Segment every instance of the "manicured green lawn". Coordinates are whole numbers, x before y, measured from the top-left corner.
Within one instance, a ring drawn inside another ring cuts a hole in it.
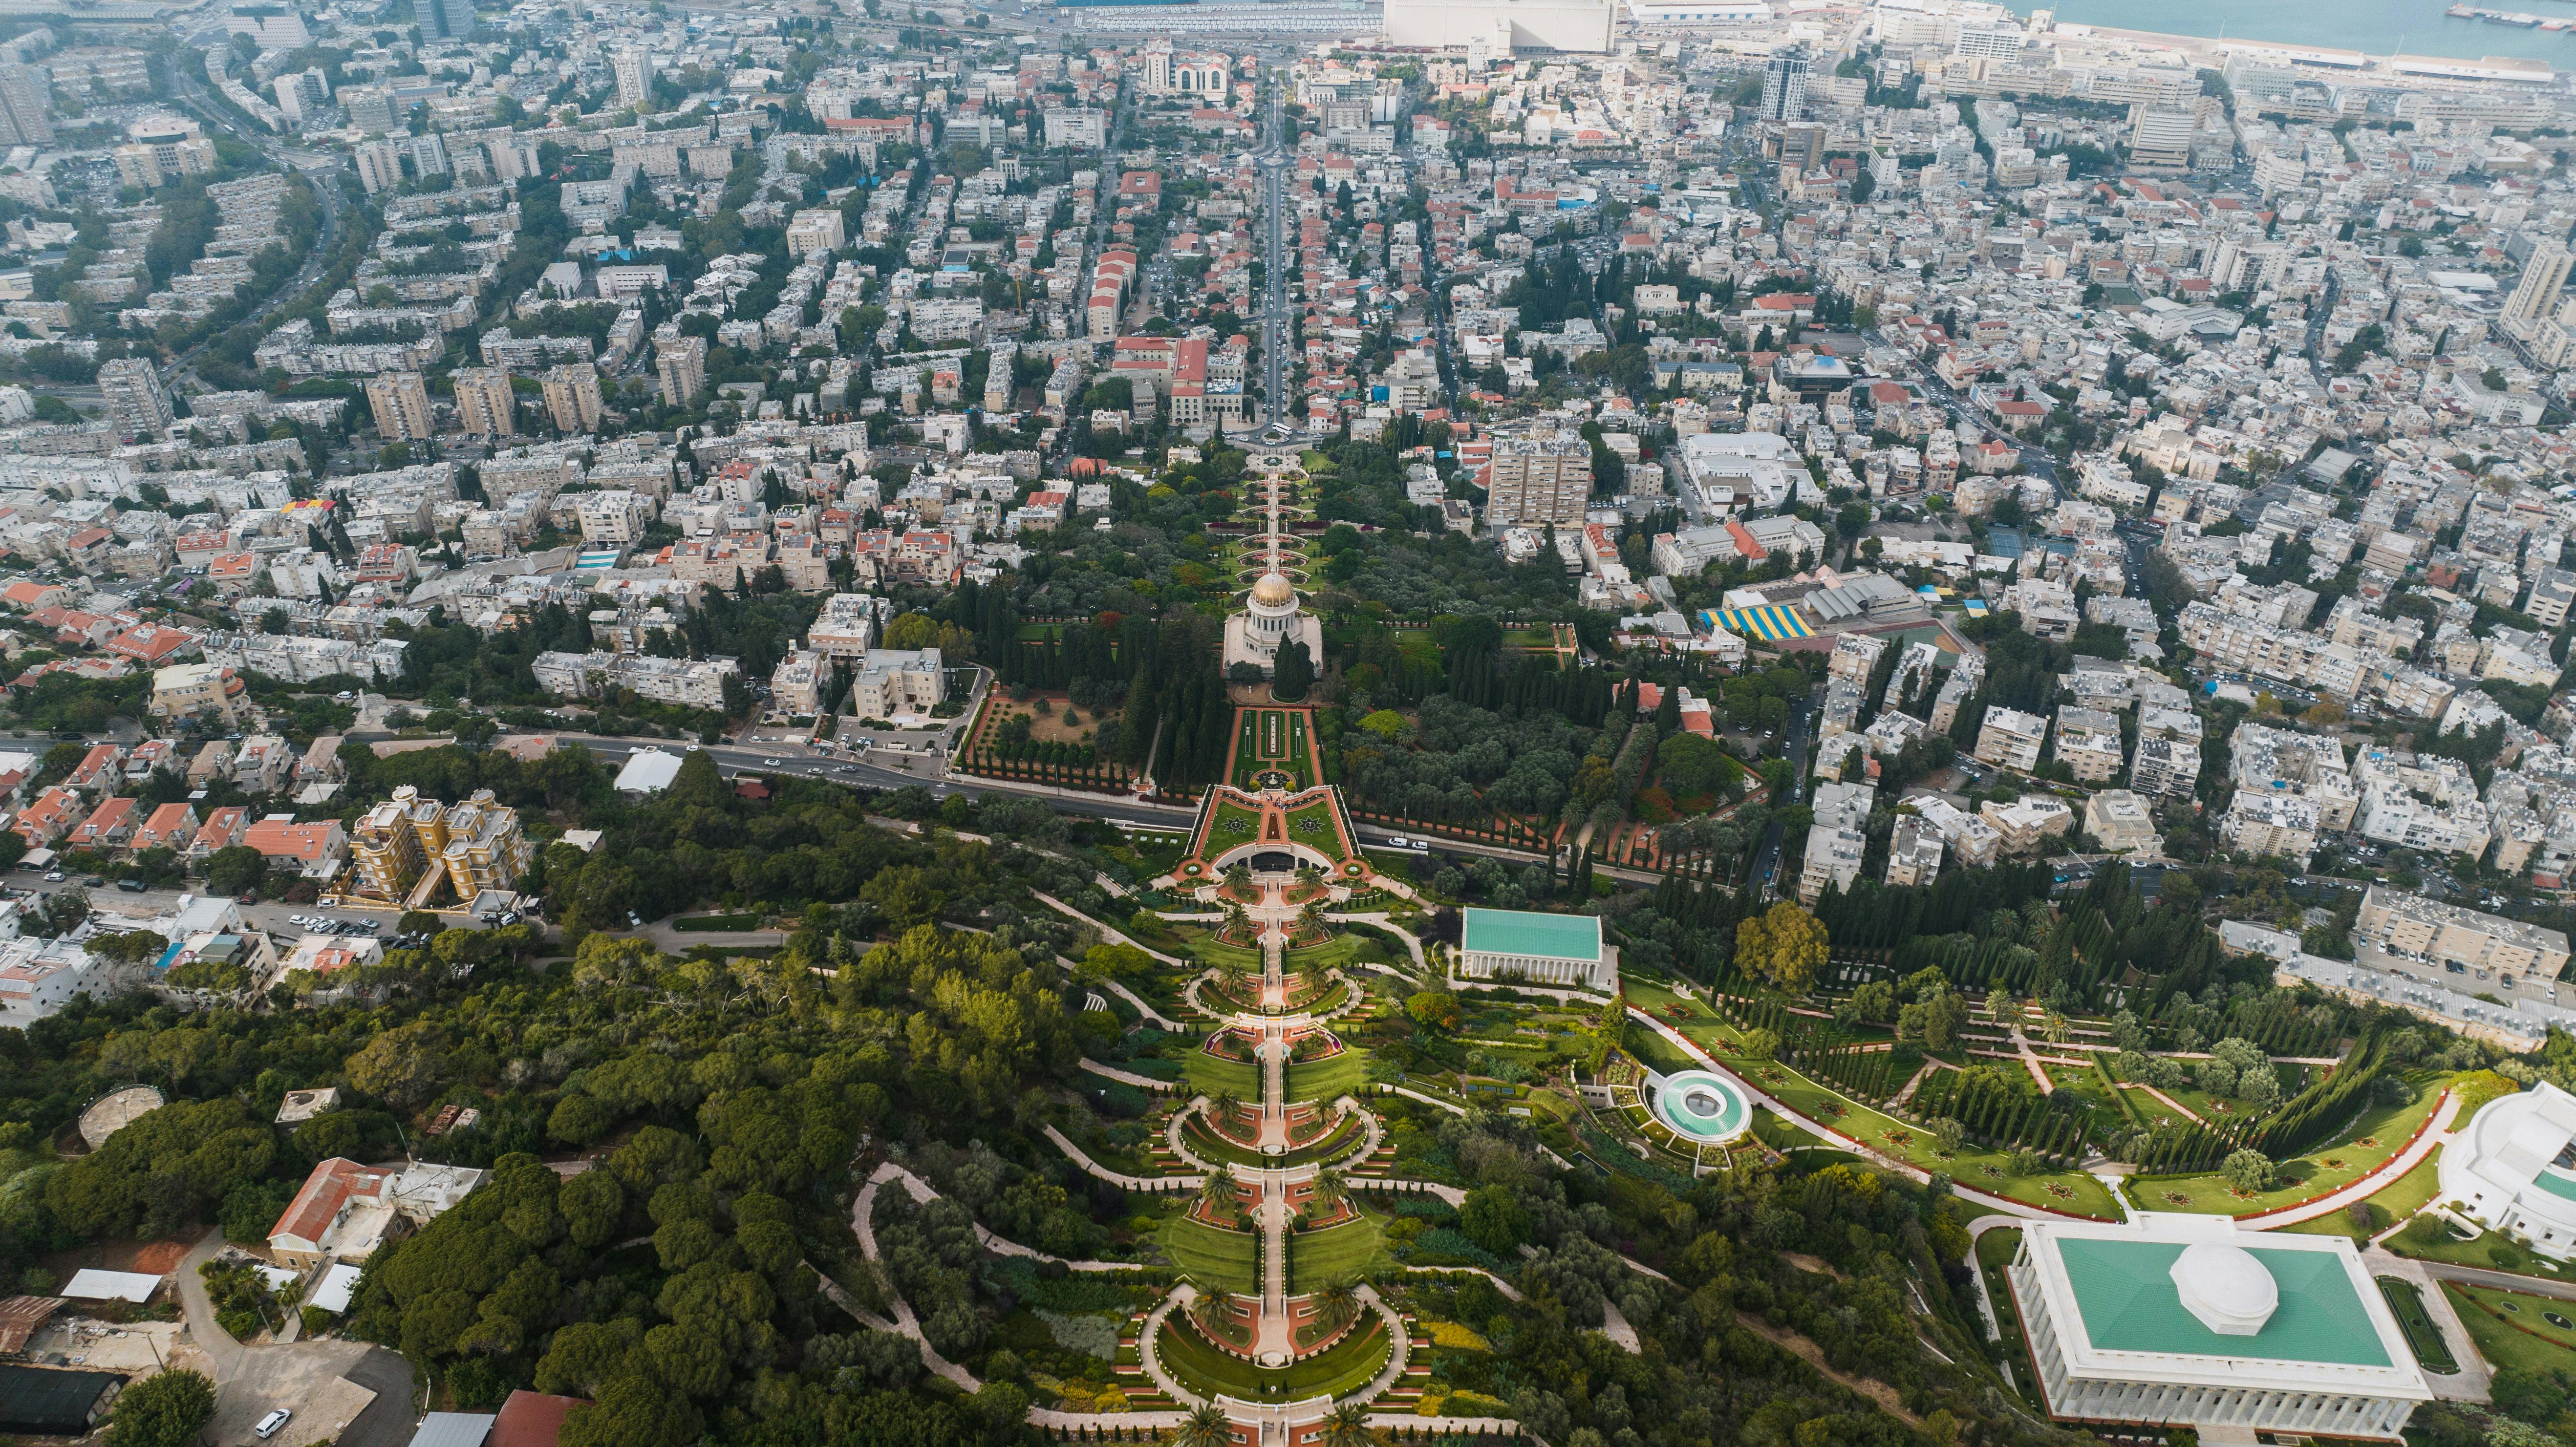
[[[2439,1096],[2439,1084],[2420,1088],[2417,1099],[2405,1105],[2369,1108],[2329,1144],[2281,1164],[2284,1185],[2275,1190],[2240,1197],[2219,1174],[2132,1182],[2129,1193],[2144,1209],[2241,1215],[2290,1205],[2350,1184],[2383,1166],[2398,1153],[2434,1108]]]
[[[2446,1375],[2455,1374],[2459,1369],[2439,1329],[2426,1310],[2420,1288],[2415,1283],[2397,1277],[2381,1276],[2377,1281],[2384,1298],[2398,1321],[2419,1364],[2428,1371]]]
[[[1159,1235],[1164,1251],[1174,1267],[1206,1287],[1248,1294],[1258,1289],[1254,1263],[1257,1241],[1250,1233],[1230,1232],[1211,1227],[1176,1212],[1167,1220]]]
[[[1978,1267],[1987,1288],[2006,1350],[2004,1356],[2007,1378],[2027,1397],[2032,1396],[2022,1327],[2006,1273],[2020,1246],[2021,1232],[2017,1229],[1996,1229],[1978,1238],[1976,1245]],[[2045,1405],[2034,1398],[2032,1406]]]
[[[1367,1051],[1346,1048],[1338,1054],[1313,1062],[1287,1064],[1285,1081],[1286,1099],[1289,1103],[1333,1100],[1358,1089],[1366,1080]]]
[[[1259,815],[1254,811],[1227,800],[1218,802],[1215,817],[1210,827],[1206,853],[1211,858],[1233,848],[1254,841],[1259,827]]]
[[[1257,1103],[1261,1097],[1261,1082],[1259,1069],[1253,1062],[1220,1060],[1202,1049],[1191,1049],[1187,1055],[1185,1066],[1190,1084],[1196,1092],[1212,1096],[1221,1090],[1231,1090],[1247,1104]]]
[[[1337,1279],[1361,1277],[1372,1263],[1384,1255],[1378,1220],[1363,1207],[1363,1220],[1321,1231],[1292,1234],[1289,1240],[1289,1293],[1302,1294],[1314,1291]]]
[[[1214,1349],[1176,1313],[1166,1318],[1158,1346],[1161,1360],[1182,1382],[1248,1401],[1286,1402],[1321,1395],[1342,1395],[1368,1383],[1386,1364],[1390,1347],[1383,1319],[1371,1311],[1368,1322],[1328,1350],[1278,1371],[1269,1371]]]
[[[2441,1153],[2438,1148],[2417,1165],[2367,1198],[2374,1209],[2373,1234],[2404,1220],[2429,1204],[2438,1193],[2438,1166]],[[2344,1210],[2338,1210],[2325,1216],[2279,1229],[2304,1234],[2351,1236],[2359,1246],[2363,1239]]]
[[[1291,841],[1315,850],[1340,863],[1346,856],[1328,799],[1320,798],[1286,812],[1286,824]]]
[[[1204,1159],[1239,1167],[1259,1166],[1265,1163],[1259,1151],[1239,1145],[1208,1130],[1200,1119],[1194,1117],[1183,1124],[1183,1140],[1191,1150]]]
[[[1683,1001],[1664,988],[1631,977],[1626,985],[1631,1003],[1667,1021],[1684,1036],[1795,1111],[1920,1168],[1948,1172],[1959,1185],[2031,1204],[2115,1220],[2125,1215],[2098,1180],[2083,1171],[2019,1177],[2008,1174],[2009,1154],[1969,1145],[1945,1160],[1930,1133],[1855,1102],[1787,1067],[1744,1059],[1734,1032],[1697,1000]],[[1631,1021],[1627,1036],[1632,1053],[1660,1072],[1695,1067],[1699,1065],[1658,1033]],[[1691,1013],[1687,1020],[1670,1017],[1665,1006],[1678,1003]]]
[[[2482,1357],[2495,1369],[2518,1368],[2545,1375],[2552,1371],[2576,1370],[2576,1332],[2547,1322],[2545,1312],[2576,1322],[2576,1304],[2523,1293],[2444,1282],[2444,1289]]]

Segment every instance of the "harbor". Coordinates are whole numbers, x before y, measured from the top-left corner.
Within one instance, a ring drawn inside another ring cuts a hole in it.
[[[2452,4],[2444,13],[2449,17],[2544,31],[2565,31],[2576,28],[2576,20],[2563,17],[2546,17],[2526,12],[2508,12],[2475,7],[2465,4]]]

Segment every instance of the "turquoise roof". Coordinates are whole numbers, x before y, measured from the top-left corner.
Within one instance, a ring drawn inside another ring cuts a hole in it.
[[[1464,909],[1463,948],[1466,952],[1499,954],[1582,961],[1597,961],[1603,957],[1598,917],[1475,908]]]
[[[2554,1169],[2545,1168],[2536,1175],[2534,1184],[2545,1192],[2565,1199],[2576,1200],[2576,1180]]]
[[[2059,1237],[2056,1244],[2092,1346],[2101,1350],[2378,1367],[2392,1365],[2371,1313],[2353,1286],[2339,1252],[2257,1247],[2244,1248],[2273,1276],[2279,1305],[2261,1330],[2249,1337],[2214,1333],[2183,1305],[2169,1271],[2188,1243]]]

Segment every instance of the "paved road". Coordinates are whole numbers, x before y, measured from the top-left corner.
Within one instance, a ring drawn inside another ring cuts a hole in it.
[[[351,1382],[374,1391],[377,1397],[338,1438],[338,1447],[405,1447],[416,1431],[421,1418],[412,1410],[416,1376],[407,1360],[399,1354],[377,1346],[342,1374]]]
[[[1284,181],[1290,160],[1282,142],[1284,114],[1279,76],[1274,72],[1269,84],[1271,92],[1265,118],[1266,142],[1258,157],[1264,184],[1266,266],[1263,326],[1264,373],[1269,423],[1275,427],[1287,425],[1285,299],[1286,273]]]
[[[1792,765],[1790,793],[1787,804],[1802,803],[1807,747],[1805,731],[1810,705],[1807,699],[1790,700],[1784,735],[1784,754]],[[1786,827],[1776,820],[1768,824],[1752,876],[1757,898],[1773,894]]]
[[[2512,1272],[2501,1271],[2419,1258],[2404,1258],[2417,1261],[2431,1275],[2439,1279],[2576,1302],[2576,1283]]]
[[[337,174],[345,165],[338,156],[295,149],[264,133],[243,128],[227,108],[212,101],[184,66],[172,65],[180,100],[206,122],[255,147],[276,163],[308,176],[321,211],[321,224],[309,254],[294,276],[264,299],[244,320],[256,322],[305,292],[320,277],[338,237],[343,201]],[[211,334],[164,366],[164,381],[172,380],[210,346],[216,337]]]

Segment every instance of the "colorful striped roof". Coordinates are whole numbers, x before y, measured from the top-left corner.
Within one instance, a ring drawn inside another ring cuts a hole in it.
[[[1794,641],[1813,636],[1813,631],[1793,608],[1778,606],[1763,606],[1754,608],[1728,609],[1718,613],[1719,625],[1731,632],[1769,642]]]

